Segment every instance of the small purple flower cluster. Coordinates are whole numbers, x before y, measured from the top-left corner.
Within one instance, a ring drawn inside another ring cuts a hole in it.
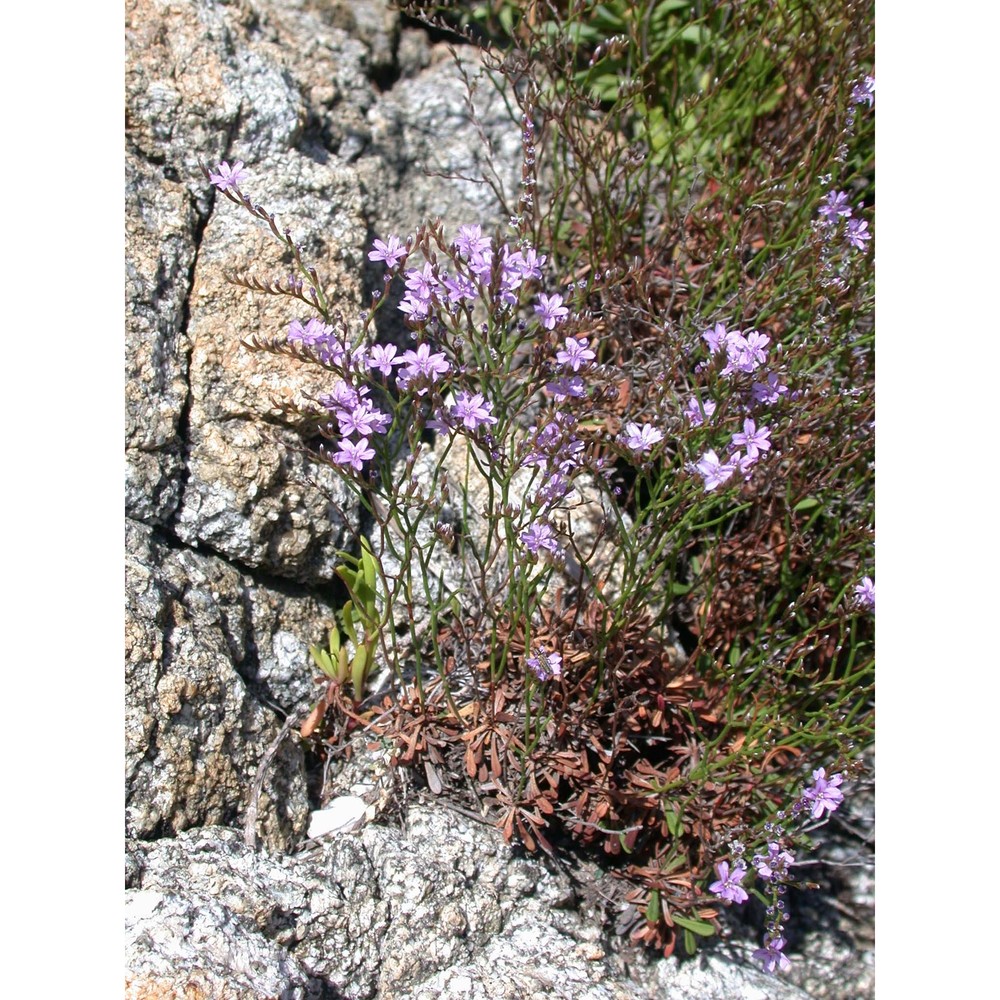
[[[527,245],[514,249],[505,243],[495,247],[493,241],[483,234],[480,224],[460,226],[451,245],[454,251],[455,274],[439,269],[427,260],[421,268],[409,268],[403,274],[406,291],[399,308],[416,327],[426,323],[435,312],[456,310],[464,303],[472,303],[479,297],[492,308],[512,308],[518,305],[525,282],[541,278],[546,258]],[[568,314],[559,295],[548,296],[540,294],[535,309],[546,329],[551,329]],[[376,241],[374,250],[369,253],[369,259],[384,261],[393,270],[408,252],[397,236],[390,236],[387,242]],[[495,260],[500,263],[494,275]]]
[[[295,319],[288,328],[287,339],[307,349],[320,362],[336,370],[342,378],[332,392],[319,400],[336,417],[342,437],[331,461],[359,472],[375,452],[368,446],[374,434],[384,434],[393,422],[367,399],[369,389],[364,383],[379,373],[390,388],[424,398],[433,390],[437,403],[427,426],[438,431],[485,435],[484,440],[491,445],[490,428],[499,423],[484,387],[457,388],[451,404],[441,405],[443,382],[460,370],[443,350],[436,350],[430,336],[402,354],[393,344],[349,346],[332,326],[315,317],[303,323]],[[452,315],[465,303],[480,301],[493,311],[518,306],[528,282],[540,279],[547,258],[525,243],[517,249],[484,236],[480,225],[461,225],[451,245],[450,258],[456,268],[452,274],[429,261],[401,272],[406,290],[399,307],[415,330],[422,330],[432,320]],[[528,461],[552,467],[541,492],[558,498],[569,488],[565,478],[576,463],[577,445],[558,414],[539,433],[535,451]],[[586,386],[580,374],[596,357],[585,338],[567,337],[554,358],[564,373],[548,387],[557,401],[586,396]],[[391,234],[384,240],[376,238],[367,258],[387,265],[387,280],[402,270],[414,243]],[[533,308],[539,328],[551,332],[570,315],[561,295],[538,294]],[[529,552],[557,551],[554,535],[544,534],[544,522],[526,535]],[[235,185],[245,174],[222,163],[216,176],[221,189]]]
[[[743,429],[733,434],[728,447],[728,457],[723,460],[713,448],[706,450],[692,468],[702,476],[705,492],[711,492],[728,482],[736,473],[749,480],[754,466],[772,446],[770,425],[758,425],[754,418],[748,416],[743,419]],[[747,375],[756,376],[767,362],[767,349],[771,338],[754,330],[747,331],[728,330],[724,323],[720,322],[701,335],[708,347],[710,358],[725,362],[719,375],[733,381]],[[765,381],[750,380],[749,392],[745,396],[747,410],[756,405],[772,406],[789,393],[788,387],[780,382],[779,376],[774,372],[764,374]],[[692,426],[699,426],[716,412],[716,403],[713,399],[691,396],[683,411]]]
[[[755,874],[771,891],[771,903],[766,911],[767,921],[763,947],[752,953],[766,972],[787,971],[791,963],[783,952],[786,942],[783,933],[783,924],[788,914],[783,897],[789,884],[793,882],[791,870],[796,863],[793,855],[784,845],[785,829],[781,822],[786,819],[786,813],[780,810],[776,815],[777,823],[769,821],[764,824],[766,851],[753,854],[751,864]],[[792,809],[792,817],[803,820],[807,814],[816,820],[836,810],[844,798],[839,789],[843,777],[840,773],[827,778],[824,767],[812,773],[813,784],[805,789]],[[718,861],[714,866],[718,879],[709,885],[709,891],[721,899],[736,904],[744,903],[749,896],[741,883],[750,870],[743,858],[747,847],[739,840],[729,844],[734,860],[732,866],[726,861]]]
[[[855,216],[847,195],[844,191],[830,190],[818,210],[823,226],[829,230],[837,226],[843,219],[847,222],[844,237],[846,244],[860,251],[864,251],[872,237],[867,222]],[[864,206],[860,203],[857,208],[859,212]]]

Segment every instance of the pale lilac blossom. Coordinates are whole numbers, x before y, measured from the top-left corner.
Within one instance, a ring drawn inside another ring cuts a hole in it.
[[[716,403],[710,399],[704,399],[700,404],[697,397],[692,396],[688,401],[685,407],[684,412],[692,426],[699,426],[703,423],[704,419],[712,416],[716,408]]]
[[[379,371],[386,377],[392,375],[392,366],[403,363],[401,358],[396,358],[397,350],[396,345],[374,345],[368,355],[367,362],[368,367]]]
[[[824,810],[830,813],[836,810],[843,801],[844,797],[838,786],[842,783],[843,777],[839,773],[826,779],[824,767],[811,772],[814,784],[803,792],[802,800],[810,806],[812,818],[818,820],[823,816]]]
[[[357,471],[361,471],[363,467],[363,462],[375,456],[374,450],[368,447],[368,438],[362,437],[356,444],[346,439],[340,442],[338,453],[333,455],[333,461],[340,465],[349,465]]]
[[[222,161],[217,167],[214,173],[210,172],[209,177],[210,182],[220,191],[225,191],[231,189],[238,189],[239,184],[249,176],[243,168],[243,161],[237,161],[231,168],[228,162]]]
[[[703,332],[702,337],[706,342],[708,346],[710,354],[714,354],[720,351],[727,345],[729,334],[724,323],[718,322],[713,329]]]
[[[745,335],[737,331],[728,333],[726,341],[726,351],[727,363],[722,373],[725,377],[737,373],[752,373],[766,361],[766,353],[765,349],[770,340],[768,336],[755,331],[751,331]]]
[[[312,347],[326,343],[333,332],[333,327],[326,324],[314,317],[309,319],[304,327],[298,319],[292,320],[288,327],[287,338],[289,342],[298,342],[308,347]]]
[[[408,350],[402,355],[400,361],[406,366],[397,375],[397,384],[404,389],[414,380],[425,379],[432,384],[449,371],[451,366],[443,352],[432,353],[429,343],[422,343],[415,350]]]
[[[567,337],[565,341],[564,348],[558,351],[556,355],[557,363],[568,366],[572,371],[577,372],[596,357],[595,352],[589,349],[587,339]]]
[[[640,425],[634,422],[627,422],[621,438],[626,447],[635,452],[641,454],[649,450],[663,438],[663,433],[652,425],[647,423]]]
[[[554,329],[556,325],[568,316],[568,310],[563,304],[562,295],[556,294],[549,296],[541,292],[538,297],[538,302],[534,307],[534,311],[540,316],[543,327],[548,330]]]
[[[730,462],[722,463],[714,449],[708,449],[703,455],[695,467],[704,479],[704,488],[706,492],[711,492],[729,480],[735,471],[735,465]]]
[[[856,603],[862,607],[870,609],[874,611],[875,605],[875,586],[873,580],[866,575],[859,584],[855,586],[854,590]]]
[[[367,387],[363,386],[358,390],[345,380],[339,380],[335,384],[332,391],[319,397],[319,401],[323,406],[332,411],[342,410],[351,410],[358,406],[363,396],[367,395],[368,391]]]
[[[520,541],[533,554],[538,554],[540,550],[547,550],[555,554],[560,549],[553,528],[544,522],[532,524],[520,533]]]
[[[461,274],[457,274],[453,277],[445,277],[442,282],[446,290],[448,301],[452,303],[457,303],[463,301],[470,301],[476,298],[477,291],[475,283],[469,278]]]
[[[377,239],[373,242],[374,249],[367,254],[370,261],[384,261],[389,268],[395,267],[399,261],[407,256],[408,252],[406,245],[402,243],[396,235],[390,235],[387,242]]]
[[[743,477],[745,481],[749,481],[752,471],[758,460],[758,455],[743,455],[741,451],[736,451],[729,456],[729,461],[734,467],[734,472],[738,471]]]
[[[770,405],[777,403],[781,396],[788,394],[788,387],[780,382],[779,375],[770,372],[767,376],[767,383],[753,382],[751,389],[751,399],[756,403]]]
[[[762,962],[762,969],[769,974],[774,974],[776,970],[787,971],[791,966],[790,961],[782,950],[786,943],[784,937],[773,938],[765,935],[764,947],[753,952],[753,958]]]
[[[461,390],[456,396],[456,401],[451,408],[451,416],[461,420],[464,425],[471,430],[475,430],[479,427],[484,425],[488,426],[497,423],[497,418],[492,415],[492,403],[485,401],[481,393],[470,394]]]
[[[790,866],[794,864],[794,856],[788,852],[783,850],[778,842],[768,842],[767,847],[767,855],[754,855],[753,864],[760,876],[772,882],[784,880],[788,875]]]
[[[352,409],[344,409],[335,411],[342,435],[358,434],[366,439],[375,433],[384,433],[391,424],[391,418],[386,414],[374,406],[370,400],[360,400]]]
[[[826,200],[821,205],[818,211],[820,215],[825,217],[827,223],[832,224],[837,222],[841,218],[851,218],[852,210],[848,202],[848,195],[842,191],[831,190],[827,195]]]
[[[430,304],[430,300],[421,300],[415,297],[411,292],[407,292],[399,306],[399,311],[404,312],[409,320],[416,322],[421,322],[427,319],[429,314]]]
[[[727,861],[719,861],[714,865],[718,880],[709,886],[709,891],[723,899],[731,901],[738,904],[744,902],[749,898],[747,893],[740,884],[746,874],[747,870],[741,862],[735,865],[731,872]]]
[[[491,243],[489,238],[482,235],[481,225],[475,225],[463,225],[459,227],[457,236],[453,242],[453,246],[468,259],[490,253]]]
[[[868,231],[868,225],[867,221],[861,219],[853,218],[848,221],[847,230],[845,236],[848,243],[857,249],[862,251],[866,249],[868,243],[871,239],[871,235]]]
[[[759,457],[760,451],[770,450],[771,444],[769,438],[771,428],[764,426],[758,429],[753,419],[745,418],[743,427],[743,431],[732,435],[732,448],[745,448],[748,456],[755,460]]]
[[[855,85],[851,94],[851,100],[854,105],[866,104],[871,108],[874,102],[875,86],[875,78],[871,76],[867,75]]]
[[[431,263],[426,261],[422,269],[410,269],[405,272],[405,284],[412,298],[424,303],[431,302],[439,285],[438,278],[434,275]]]
[[[576,375],[562,377],[553,382],[547,384],[545,388],[552,396],[556,402],[563,402],[568,398],[586,398],[586,389],[583,377]]]

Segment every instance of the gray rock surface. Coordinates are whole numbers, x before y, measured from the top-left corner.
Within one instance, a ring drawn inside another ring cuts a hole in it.
[[[571,881],[565,872],[515,855],[497,832],[437,803],[414,803],[407,812],[405,831],[372,823],[360,833],[326,837],[306,852],[284,857],[248,851],[236,830],[206,829],[145,845],[142,872],[127,894],[126,949],[130,977],[142,981],[172,973],[173,982],[208,981],[215,991],[253,989],[253,996],[278,995],[275,983],[293,996],[430,1000],[441,997],[544,998],[615,1000],[630,998],[802,1000],[806,994],[753,968],[710,959],[682,964],[637,955],[626,959],[608,944],[593,918],[577,906]]]
[[[133,836],[147,838],[177,832],[188,827],[239,822],[244,816],[261,760],[280,732],[280,721],[259,699],[267,693],[268,674],[276,675],[271,693],[304,701],[310,696],[301,680],[281,688],[279,653],[288,658],[288,631],[320,613],[314,600],[291,597],[252,620],[248,583],[235,569],[216,558],[163,546],[146,526],[129,521],[126,534],[126,826]],[[262,837],[274,847],[287,846],[306,829],[308,810],[301,752],[293,742],[283,743],[265,777],[259,811]],[[310,679],[302,646],[293,654],[304,680]]]

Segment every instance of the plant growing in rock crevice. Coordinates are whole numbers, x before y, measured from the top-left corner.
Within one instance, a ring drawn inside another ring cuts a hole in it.
[[[622,883],[620,930],[669,952],[716,927],[719,903],[746,893],[721,853],[739,832],[765,826],[792,799],[803,767],[858,774],[857,755],[872,736],[872,554],[873,278],[865,200],[871,197],[870,17],[862,4],[834,5],[719,5],[705,16],[694,3],[588,4],[533,4],[536,17],[520,19],[504,4],[510,47],[483,57],[518,105],[524,157],[520,195],[507,205],[506,236],[465,220],[452,231],[439,221],[376,241],[368,254],[399,289],[411,347],[379,342],[374,318],[391,298],[383,292],[356,322],[331,312],[318,275],[269,213],[244,194],[241,164],[208,172],[213,185],[265,225],[291,252],[298,273],[278,280],[234,275],[236,282],[308,305],[279,336],[250,338],[247,347],[288,355],[329,372],[330,391],[293,408],[317,458],[339,469],[368,518],[369,531],[340,573],[351,594],[326,649],[312,654],[331,681],[303,731],[336,741],[358,725],[398,743],[401,764],[421,760],[435,792],[466,775],[490,807],[505,837],[552,852],[564,838],[599,849]],[[780,919],[773,918],[759,959],[772,971],[785,965]],[[395,674],[392,686],[366,699],[364,682],[377,658]],[[792,882],[779,835],[768,841],[763,866]],[[668,41],[682,56],[672,76],[655,61]],[[424,4],[410,12],[447,28]],[[758,37],[774,39],[761,56]]]

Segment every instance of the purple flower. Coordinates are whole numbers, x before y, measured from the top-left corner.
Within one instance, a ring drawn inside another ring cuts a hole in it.
[[[596,357],[595,352],[589,349],[588,342],[585,338],[570,338],[565,339],[564,348],[557,352],[556,360],[559,364],[566,365],[576,372],[583,366]]]
[[[714,866],[719,879],[709,886],[709,891],[724,899],[738,904],[748,900],[748,894],[740,885],[747,870],[743,864],[739,862],[730,873],[728,861],[720,861]]]
[[[649,450],[663,438],[663,433],[649,424],[640,425],[634,422],[627,422],[622,437],[624,445],[633,451],[641,454]]]
[[[699,406],[699,400],[695,397],[691,397],[685,407],[684,412],[692,426],[698,426],[702,424],[704,418],[711,417],[716,408],[716,403],[710,399],[706,399]]]
[[[770,342],[770,338],[755,331],[751,331],[745,336],[738,331],[727,334],[726,342],[727,364],[721,374],[728,376],[737,372],[751,373],[766,361],[766,346]]]
[[[554,554],[558,552],[559,546],[552,527],[544,522],[531,525],[520,534],[520,540],[530,552],[537,555],[542,548]]]
[[[754,330],[745,335],[745,353],[744,362],[753,366],[744,370],[753,371],[761,364],[766,362],[766,347],[770,341],[769,336],[761,334]]]
[[[532,279],[540,279],[542,274],[541,269],[547,261],[547,255],[539,256],[534,248],[527,246],[513,256],[518,258],[518,265],[525,280]]]
[[[578,375],[562,377],[555,381],[546,385],[545,389],[551,394],[556,402],[564,402],[568,397],[583,398],[587,395],[584,380]]]
[[[875,84],[875,78],[871,76],[866,76],[854,86],[851,95],[851,100],[854,105],[866,104],[871,108],[874,102]]]
[[[397,349],[395,345],[373,345],[367,359],[368,368],[379,370],[386,378],[392,374],[392,366],[403,363],[401,358],[396,358]]]
[[[484,401],[484,396],[480,393],[469,394],[463,391],[457,394],[456,401],[451,408],[451,415],[461,420],[468,429],[475,430],[478,426],[496,424],[498,419],[491,415],[492,404]]]
[[[745,481],[749,481],[752,471],[753,466],[757,463],[758,459],[757,455],[749,455],[743,456],[740,451],[735,451],[729,457],[729,461],[734,467],[734,472],[737,471],[743,476]]]
[[[743,432],[737,433],[732,436],[732,448],[745,447],[748,456],[756,460],[759,456],[760,451],[767,451],[772,447],[769,439],[770,429],[766,426],[757,429],[754,419],[746,418],[744,422]]]
[[[713,329],[703,332],[702,337],[708,345],[709,351],[713,355],[725,347],[729,335],[724,324],[720,322],[716,324]]]
[[[472,280],[458,273],[454,278],[450,277],[445,277],[442,282],[447,292],[449,302],[456,303],[465,300],[474,300],[476,296],[476,285]]]
[[[875,605],[875,586],[873,581],[870,577],[864,576],[860,584],[856,585],[854,589],[856,603],[861,607],[868,608],[874,611]]]
[[[437,277],[434,275],[432,266],[430,262],[426,262],[421,270],[410,269],[405,272],[405,284],[411,298],[423,303],[430,303],[439,284]]]
[[[290,322],[287,333],[287,341],[292,342],[298,342],[308,347],[314,347],[327,341],[330,335],[334,332],[332,327],[313,317],[309,319],[304,327],[297,319]]]
[[[373,243],[374,249],[368,253],[369,260],[374,261],[383,260],[389,268],[395,267],[399,261],[407,256],[409,249],[394,235],[390,235],[387,242],[377,239]]]
[[[224,161],[219,164],[214,173],[210,173],[209,177],[210,183],[216,186],[218,190],[223,191],[230,189],[238,189],[239,184],[249,176],[243,168],[243,161],[237,161],[231,168],[228,162]]]
[[[813,819],[820,819],[825,809],[829,814],[836,810],[843,801],[844,797],[838,787],[843,781],[842,774],[836,774],[827,779],[825,775],[825,769],[821,767],[812,773],[814,784],[803,792],[802,800],[811,806],[811,815]]]
[[[828,223],[832,224],[837,222],[840,217],[851,218],[852,211],[848,203],[848,196],[845,192],[831,190],[827,195],[825,202],[821,204],[818,213],[825,218]]]
[[[384,433],[392,423],[388,415],[374,407],[370,400],[365,399],[358,402],[353,408],[336,410],[336,414],[341,432],[344,436],[356,433],[365,438],[369,437],[374,433]]]
[[[350,465],[357,471],[361,471],[364,461],[374,457],[374,450],[368,447],[368,438],[362,437],[356,444],[346,440],[341,440],[338,452],[333,457],[333,461],[340,465]]]
[[[332,392],[319,397],[319,402],[328,409],[334,411],[341,409],[351,410],[358,406],[362,396],[366,395],[368,391],[367,387],[362,386],[359,391],[344,380],[340,380],[335,384]]]
[[[453,242],[453,246],[468,259],[489,254],[491,249],[490,238],[482,236],[481,225],[463,225],[459,227],[457,236]]]
[[[427,319],[431,302],[428,300],[421,300],[415,297],[409,290],[399,305],[399,311],[404,312],[409,320],[418,323]]]
[[[408,350],[401,357],[400,362],[406,366],[397,376],[397,383],[401,388],[406,389],[411,381],[419,379],[427,379],[431,384],[450,370],[450,365],[443,353],[431,353],[430,344],[422,343],[415,350]]]
[[[774,842],[769,842],[767,846],[768,852],[767,856],[755,855],[753,859],[753,864],[760,876],[771,881],[780,881],[787,877],[789,868],[794,862],[794,857],[789,852],[781,850],[781,844]]]
[[[537,303],[533,310],[540,316],[543,327],[548,330],[554,329],[556,325],[568,316],[568,310],[563,304],[563,299],[561,295],[557,294],[550,296],[540,292]],[[582,346],[586,346],[585,340]],[[574,371],[578,369],[574,366]]]
[[[784,955],[782,950],[786,943],[783,937],[772,938],[769,936],[765,936],[763,948],[754,951],[753,958],[762,962],[763,970],[772,975],[776,970],[787,971],[791,966],[790,960]]]
[[[847,242],[859,250],[865,250],[868,242],[871,240],[871,235],[868,231],[868,223],[864,220],[852,218],[848,222],[846,236]]]
[[[548,652],[545,646],[536,648],[534,656],[526,658],[526,663],[534,672],[540,681],[545,681],[553,677],[561,677],[561,655],[556,652]]]
[[[735,473],[735,466],[732,462],[722,463],[714,450],[709,449],[702,457],[695,467],[704,479],[704,487],[706,492],[711,492],[726,482]]]
[[[778,374],[768,373],[766,384],[754,382],[751,388],[751,397],[754,402],[770,405],[777,403],[781,396],[789,393],[786,385],[780,383]]]

